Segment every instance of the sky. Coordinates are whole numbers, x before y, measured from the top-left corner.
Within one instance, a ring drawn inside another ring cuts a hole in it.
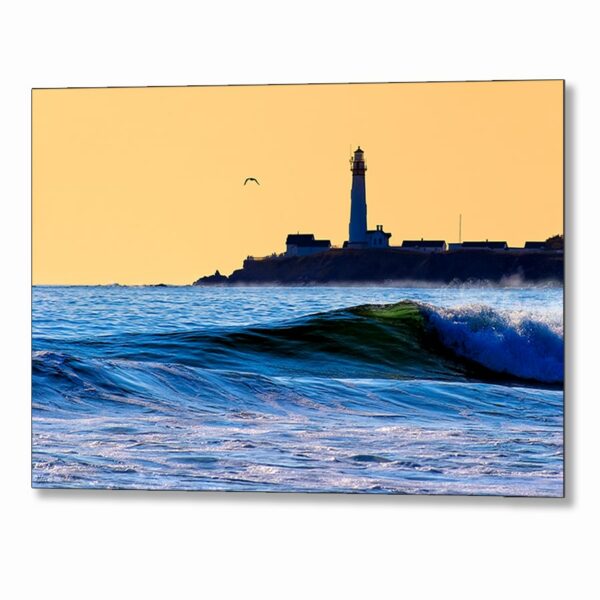
[[[350,208],[350,154],[360,144],[368,165],[366,180],[369,229],[381,223],[392,235],[390,243],[399,246],[404,239],[441,239],[458,242],[458,222],[462,213],[462,240],[504,240],[515,246],[563,232],[563,81],[546,81],[124,88],[42,89],[32,90],[32,244],[34,285],[112,284],[187,284],[218,269],[225,275],[240,267],[247,255],[262,256],[284,251],[287,233],[312,233],[339,246],[347,239]],[[243,182],[253,176],[260,184]]]

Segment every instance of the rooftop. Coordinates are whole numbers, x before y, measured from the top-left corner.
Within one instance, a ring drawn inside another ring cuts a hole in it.
[[[438,247],[443,248],[446,243],[444,240],[406,240],[402,242],[402,247]]]
[[[393,235],[382,230],[381,228],[380,230],[379,228],[375,230],[367,230],[366,234],[375,234],[380,233],[384,235],[389,238]]]
[[[293,245],[303,247],[329,247],[331,244],[330,240],[319,240],[315,239],[314,234],[289,234],[286,239],[286,245]]]
[[[490,241],[486,240],[484,241],[470,241],[462,242],[462,248],[507,248],[507,241]]]

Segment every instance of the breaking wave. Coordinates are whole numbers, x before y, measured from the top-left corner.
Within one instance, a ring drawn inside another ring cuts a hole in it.
[[[366,378],[373,377],[450,380],[479,380],[511,383],[526,381],[554,385],[563,383],[564,366],[562,325],[517,312],[500,312],[484,306],[444,309],[421,303],[404,301],[389,305],[365,305],[317,314],[265,327],[225,328],[221,330],[136,334],[123,334],[73,342],[54,342],[55,350],[72,354],[175,364],[212,369],[255,372],[269,376],[296,374],[312,376]]]
[[[564,379],[564,346],[562,325],[533,318],[522,313],[499,313],[487,307],[479,307],[459,310],[426,309],[428,324],[446,348],[458,356],[466,358],[497,373],[545,383],[562,383]]]

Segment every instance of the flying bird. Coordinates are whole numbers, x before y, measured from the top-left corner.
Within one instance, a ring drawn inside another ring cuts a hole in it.
[[[250,182],[254,182],[258,185],[260,185],[260,184],[257,179],[252,177],[249,177],[245,179],[244,184],[245,186],[250,180]]]

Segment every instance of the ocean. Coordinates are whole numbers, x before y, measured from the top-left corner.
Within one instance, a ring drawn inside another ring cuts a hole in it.
[[[37,488],[75,488],[539,496],[563,496],[563,288],[553,287],[228,287],[103,287],[34,287],[32,325],[32,485]]]

